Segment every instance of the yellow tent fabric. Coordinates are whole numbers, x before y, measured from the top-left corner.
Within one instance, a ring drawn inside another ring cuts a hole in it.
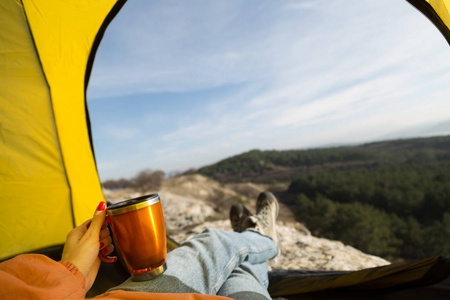
[[[75,226],[91,217],[96,205],[104,199],[97,174],[90,140],[85,99],[86,84],[95,51],[106,25],[124,2],[115,0],[22,0],[1,0],[0,5],[0,222],[0,259],[40,248],[63,243],[68,232]]]
[[[450,45],[450,0],[406,0],[409,2],[422,12],[426,16],[427,16],[440,31],[446,39]]]

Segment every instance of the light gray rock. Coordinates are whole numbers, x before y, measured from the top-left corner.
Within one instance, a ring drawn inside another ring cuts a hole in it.
[[[210,227],[226,230],[232,230],[229,221],[224,213],[229,209],[231,201],[238,196],[241,201],[253,201],[218,183],[203,176],[196,175],[173,178],[166,180],[158,193],[161,199],[167,231],[174,240],[180,243],[188,239]],[[277,229],[282,237],[282,250],[279,256],[268,263],[271,268],[278,269],[329,270],[357,270],[389,264],[389,262],[379,257],[366,254],[341,242],[312,236],[308,229],[300,223],[292,221],[286,222],[278,221]],[[121,200],[141,195],[132,190],[112,191],[105,190],[104,194],[108,201],[114,203]],[[261,187],[251,185],[251,188],[255,190],[255,195]],[[155,191],[147,191],[152,194]]]

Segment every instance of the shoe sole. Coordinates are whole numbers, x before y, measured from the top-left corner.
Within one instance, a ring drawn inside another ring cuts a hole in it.
[[[242,215],[244,211],[243,205],[239,203],[237,203],[232,205],[229,216],[230,217],[230,221],[233,231],[238,232],[240,232],[240,220]]]
[[[242,227],[242,223],[243,219],[247,217],[252,215],[250,211],[243,205],[240,203],[236,203],[234,204],[233,204],[230,210],[230,220],[232,227],[233,231],[237,232],[241,232],[243,231]]]
[[[280,236],[277,230],[276,229],[276,221],[278,217],[279,211],[279,206],[278,201],[274,195],[270,192],[264,192],[259,195],[259,196],[257,200],[256,209],[257,207],[257,214],[259,213],[262,207],[266,205],[267,202],[270,207],[273,203],[275,203],[276,213],[271,225],[274,231],[275,235],[275,239],[274,239],[276,243],[278,248],[281,249],[281,241]]]
[[[275,221],[278,217],[279,211],[279,206],[278,201],[274,195],[270,192],[262,192],[258,197],[256,207],[256,214],[258,214],[260,210],[260,206],[261,207],[264,205],[263,202],[266,201],[269,203],[269,207],[272,203],[275,203],[276,208]]]

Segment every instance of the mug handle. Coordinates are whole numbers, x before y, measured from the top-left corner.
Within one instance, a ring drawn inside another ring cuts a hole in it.
[[[115,263],[113,262],[117,261],[117,256],[107,256],[101,253],[101,251],[99,251],[98,256],[99,257],[101,261],[108,263]],[[107,215],[105,219],[105,221],[112,229],[112,226],[111,221],[109,216]],[[112,230],[111,233],[112,235]]]

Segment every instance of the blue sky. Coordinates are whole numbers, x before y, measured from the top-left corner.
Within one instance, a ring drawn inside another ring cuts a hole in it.
[[[162,170],[168,173],[201,167],[252,149],[302,149],[332,145],[357,144],[386,139],[450,134],[450,47],[430,21],[404,0],[358,1],[354,0],[312,1],[265,0],[189,1],[147,1],[129,0],[108,28],[96,56],[87,95],[92,125],[96,158],[101,180],[132,176],[142,169]]]

